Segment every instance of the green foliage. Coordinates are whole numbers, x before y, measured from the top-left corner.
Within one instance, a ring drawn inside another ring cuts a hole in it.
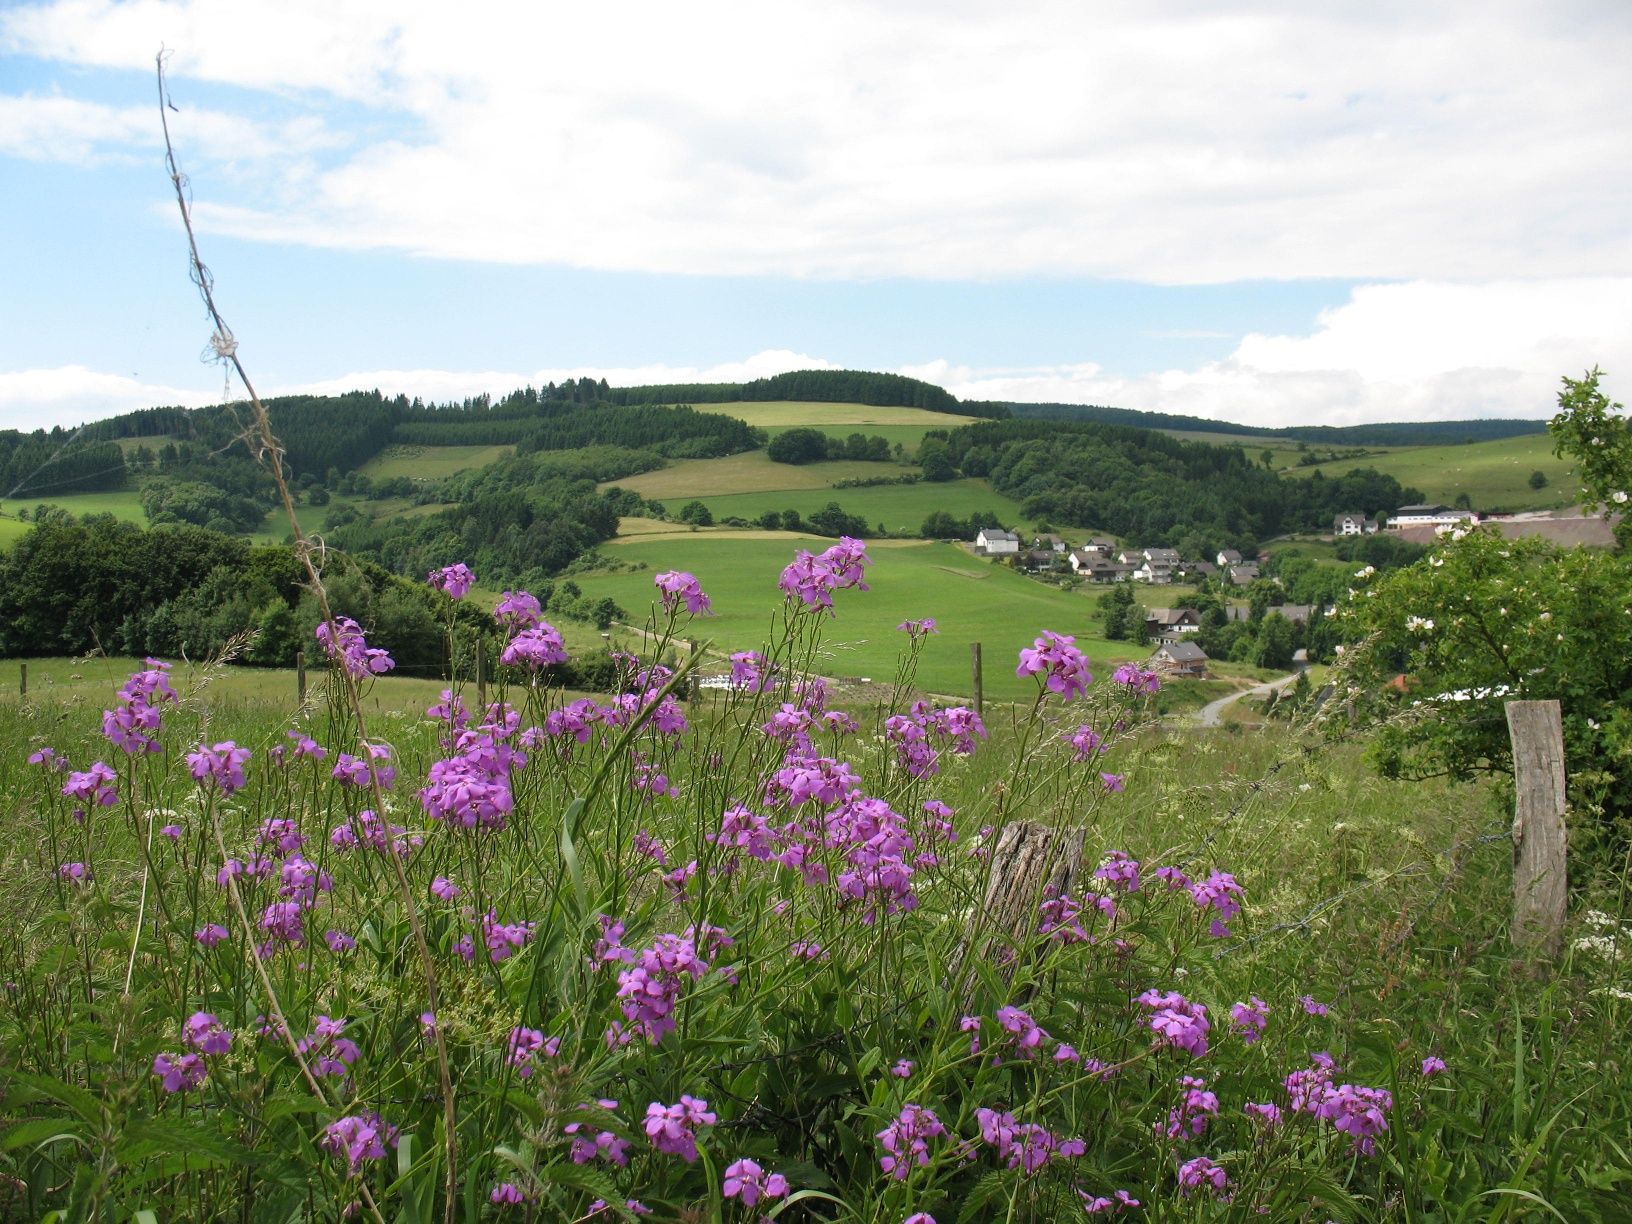
[[[1580,814],[1601,813],[1611,821],[1632,813],[1632,789],[1626,785],[1627,765],[1632,759],[1632,616],[1632,557],[1589,549],[1562,549],[1537,537],[1509,540],[1487,529],[1475,529],[1416,564],[1375,578],[1342,614],[1353,632],[1376,636],[1363,654],[1368,678],[1376,685],[1401,672],[1410,679],[1410,695],[1395,695],[1392,702],[1409,708],[1418,701],[1439,707],[1437,717],[1403,719],[1385,726],[1379,736],[1379,758],[1389,775],[1417,776],[1444,773],[1463,780],[1480,771],[1510,770],[1511,750],[1501,704],[1512,699],[1558,699],[1562,709],[1572,802]]]
[[[812,428],[801,427],[784,431],[772,439],[767,449],[767,455],[774,462],[799,465],[825,460],[828,456],[828,438],[822,431]]]
[[[714,525],[714,518],[706,505],[700,501],[693,500],[685,504],[680,510],[677,516],[678,521],[687,524],[706,527]]]
[[[1632,517],[1625,513],[1632,490],[1632,428],[1621,404],[1613,402],[1598,388],[1602,372],[1594,367],[1577,380],[1565,377],[1558,399],[1559,411],[1548,424],[1557,455],[1574,458],[1581,482],[1580,501],[1588,513],[1600,508],[1622,514],[1615,529],[1622,548],[1632,547]]]
[[[1096,600],[1103,619],[1102,634],[1108,641],[1145,641],[1144,610],[1136,603],[1133,591],[1128,583],[1116,583]]]
[[[1532,472],[1527,482],[1530,488],[1534,490],[1540,490],[1546,487],[1549,483],[1549,479],[1544,471],[1538,469]]]
[[[952,431],[948,439],[948,463],[956,469],[970,453],[980,452],[979,465],[990,463],[989,477],[996,490],[1022,500],[1027,516],[1105,531],[1146,544],[1172,545],[1193,534],[1208,540],[1259,541],[1293,530],[1327,527],[1335,513],[1360,507],[1367,513],[1397,507],[1412,491],[1373,471],[1358,470],[1334,479],[1287,480],[1253,462],[1241,448],[1183,441],[1164,434],[1110,425],[1017,420],[979,423]]]
[[[155,525],[186,523],[226,532],[247,532],[259,526],[265,515],[264,501],[233,495],[213,485],[201,481],[154,477],[144,482],[141,493],[141,503],[149,522]]]
[[[915,407],[934,411],[975,416],[1008,416],[1008,410],[1001,406],[962,405],[948,392],[938,386],[896,374],[843,370],[811,370],[786,373],[745,383],[655,385],[612,389],[607,396],[610,402],[620,404],[717,403],[775,401],[801,401],[855,403],[868,405]]]

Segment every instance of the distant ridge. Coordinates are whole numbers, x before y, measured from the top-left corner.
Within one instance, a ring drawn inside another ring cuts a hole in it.
[[[663,384],[610,389],[604,397],[613,404],[693,404],[770,401],[835,402],[882,406],[913,407],[942,413],[1004,418],[1011,415],[1006,404],[962,404],[950,392],[934,384],[897,374],[850,370],[807,370],[786,373],[742,383]]]
[[[1492,440],[1546,432],[1546,421],[1500,418],[1453,421],[1383,423],[1337,427],[1326,426],[1258,427],[1191,416],[1094,405],[1001,402],[1014,418],[1091,422],[1125,425],[1154,429],[1204,432],[1252,438],[1286,438],[1314,443],[1389,446],[1439,445]],[[964,404],[961,410],[970,415],[988,415],[973,410],[984,405]]]

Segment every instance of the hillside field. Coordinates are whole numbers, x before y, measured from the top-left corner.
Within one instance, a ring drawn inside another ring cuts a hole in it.
[[[731,416],[765,430],[772,436],[786,429],[801,426],[819,428],[830,436],[843,438],[852,433],[879,434],[894,442],[900,441],[910,449],[915,448],[924,433],[933,429],[951,429],[975,422],[978,418],[908,407],[885,407],[846,403],[790,401],[759,401],[725,404],[695,405],[698,411]]]
[[[1466,493],[1477,510],[1518,510],[1559,508],[1572,504],[1576,486],[1572,464],[1553,455],[1551,435],[1537,434],[1477,443],[1404,448],[1357,460],[1344,460],[1324,465],[1291,469],[1290,474],[1302,479],[1319,470],[1329,477],[1342,474],[1356,467],[1371,467],[1423,492],[1430,503],[1452,504],[1458,494]],[[1531,490],[1527,480],[1538,469],[1548,477],[1548,484],[1540,490]]]
[[[1097,637],[1098,613],[1080,595],[1054,589],[969,555],[953,544],[890,542],[892,546],[875,548],[867,579],[870,591],[842,591],[835,600],[837,616],[827,635],[829,655],[819,666],[831,675],[869,678],[887,685],[906,640],[894,627],[904,620],[935,617],[940,632],[929,639],[919,671],[922,687],[939,693],[966,695],[971,691],[970,642],[983,643],[986,694],[999,700],[1024,700],[1036,690],[1013,675],[1017,652],[1046,629],[1075,635],[1096,663],[1145,657],[1146,651]],[[693,621],[686,636],[713,641],[718,651],[758,648],[772,627],[777,577],[799,548],[818,551],[832,542],[788,533],[721,534],[701,531],[667,536],[640,536],[612,542],[605,551],[622,562],[646,562],[645,571],[581,574],[574,579],[589,597],[612,596],[638,625],[652,602],[654,574],[671,568],[694,572],[712,600],[715,616]]]
[[[419,481],[437,480],[465,471],[484,467],[513,453],[515,448],[507,445],[451,445],[447,446],[391,445],[364,464],[358,471],[372,479],[389,479],[406,476]]]

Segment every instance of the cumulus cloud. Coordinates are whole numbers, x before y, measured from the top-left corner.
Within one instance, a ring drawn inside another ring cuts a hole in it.
[[[1610,373],[1604,385],[1612,392],[1632,375],[1632,278],[1589,278],[1470,285],[1429,282],[1360,286],[1344,305],[1323,313],[1309,336],[1248,334],[1225,360],[1134,377],[1113,375],[1097,362],[1085,362],[1028,370],[984,370],[940,361],[907,368],[903,371],[944,385],[960,398],[1103,404],[1187,414],[1256,425],[1353,424],[1371,421],[1549,416],[1561,378],[1598,364]]]
[[[137,378],[96,371],[80,365],[0,372],[0,428],[26,430],[59,426],[69,427],[147,407],[170,405],[196,407],[219,401],[219,395],[197,388],[180,388],[144,382]]]
[[[1632,177],[1632,22],[1617,2],[1396,6],[1241,0],[1231,5],[1053,0],[929,5],[857,0],[807,7],[728,0],[692,4],[458,6],[424,0],[53,0],[0,14],[0,48],[77,65],[146,69],[159,42],[174,48],[175,93],[195,80],[292,99],[329,127],[363,115],[357,146],[293,188],[211,199],[198,218],[218,231],[270,241],[395,250],[446,258],[664,272],[849,277],[1105,276],[1175,284],[1318,276],[1365,280],[1632,275],[1632,228],[1623,223]],[[300,173],[267,158],[270,177]]]

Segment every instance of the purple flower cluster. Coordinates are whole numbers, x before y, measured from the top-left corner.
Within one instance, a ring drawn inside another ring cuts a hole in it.
[[[109,807],[117,803],[118,797],[114,785],[117,779],[113,770],[101,761],[96,761],[88,770],[70,773],[61,790],[61,794],[74,800],[84,807],[100,806]]]
[[[495,912],[490,910],[480,919],[483,938],[491,963],[502,962],[526,946],[533,936],[537,924],[529,922],[506,924],[499,923]]]
[[[698,580],[692,573],[680,571],[666,571],[655,575],[654,584],[660,593],[661,606],[668,615],[675,615],[682,603],[690,616],[711,615],[711,601],[701,588]]]
[[[1218,1115],[1219,1103],[1217,1096],[1207,1088],[1204,1079],[1185,1075],[1180,1081],[1180,1085],[1184,1090],[1178,1106],[1170,1109],[1164,1133],[1169,1138],[1198,1137],[1205,1132],[1210,1118]]]
[[[1250,1002],[1246,1003],[1237,1002],[1230,1007],[1231,1032],[1240,1036],[1245,1044],[1252,1044],[1259,1040],[1267,1025],[1268,1005],[1256,996],[1250,996]]]
[[[603,1129],[594,1132],[584,1123],[575,1121],[564,1125],[563,1132],[571,1138],[569,1156],[573,1163],[582,1165],[598,1158],[619,1167],[628,1165],[628,1141],[612,1131]],[[618,1101],[611,1099],[601,1099],[594,1103],[598,1109],[610,1113],[618,1108]]]
[[[1037,676],[1041,685],[1048,691],[1060,694],[1067,700],[1083,695],[1093,680],[1086,657],[1074,647],[1074,636],[1045,631],[1031,646],[1020,650],[1016,677]]]
[[[547,623],[540,622],[537,626],[520,630],[514,635],[501,654],[500,662],[509,666],[520,666],[535,673],[543,667],[566,662],[568,657],[559,632]]]
[[[986,739],[987,731],[979,715],[964,707],[935,708],[920,700],[911,706],[908,714],[890,716],[885,723],[885,739],[895,751],[897,760],[910,777],[923,778],[940,773],[940,749],[947,747],[962,756],[973,753],[976,739]]]
[[[1002,1113],[986,1108],[976,1109],[976,1117],[983,1142],[997,1149],[997,1154],[1009,1168],[1019,1168],[1027,1175],[1034,1174],[1052,1159],[1069,1159],[1083,1154],[1086,1145],[1079,1139],[1059,1140],[1043,1126],[1033,1123],[1019,1124],[1011,1113]]]
[[[332,632],[329,623],[320,623],[315,630],[315,637],[331,661],[339,662],[354,680],[362,680],[391,670],[396,666],[386,650],[369,647],[360,626],[350,617],[335,617]]]
[[[526,591],[505,591],[493,610],[494,618],[500,625],[513,631],[527,630],[536,627],[541,623],[542,607],[538,599]]]
[[[534,1073],[533,1060],[535,1055],[541,1054],[548,1058],[558,1057],[561,1041],[560,1037],[547,1037],[539,1030],[517,1025],[510,1033],[507,1044],[507,1064],[517,1069],[518,1078],[527,1079]]]
[[[224,1055],[231,1050],[232,1034],[213,1014],[200,1011],[189,1017],[182,1027],[182,1042],[191,1052],[177,1054],[161,1053],[154,1058],[152,1073],[159,1078],[164,1092],[171,1094],[196,1089],[205,1082],[208,1072],[205,1056]]]
[[[1112,678],[1113,682],[1130,690],[1142,694],[1155,694],[1161,689],[1159,673],[1144,669],[1132,663],[1124,663],[1116,668]]]
[[[849,537],[841,537],[837,543],[821,553],[814,555],[802,549],[782,572],[778,584],[789,604],[802,604],[805,608],[819,611],[832,609],[832,591],[854,587],[864,591],[868,589],[863,579],[864,567],[871,563],[862,541]]]
[[[384,744],[366,744],[365,749],[367,760],[345,753],[340,753],[330,775],[344,786],[366,791],[376,784],[382,790],[388,790],[394,785],[396,770],[390,762],[390,747]]]
[[[938,633],[936,618],[926,617],[919,620],[906,620],[896,626],[897,631],[905,633],[911,638],[916,639]]]
[[[785,1196],[789,1190],[789,1183],[784,1175],[777,1173],[766,1176],[762,1167],[752,1159],[742,1158],[727,1166],[724,1172],[722,1194],[725,1199],[737,1198],[747,1207],[755,1207],[762,1199],[771,1200]]]
[[[913,1165],[924,1167],[929,1164],[929,1141],[946,1135],[946,1129],[936,1114],[928,1108],[914,1104],[907,1104],[901,1110],[897,1118],[876,1134],[886,1154],[880,1158],[881,1170],[896,1180],[906,1180]]]
[[[162,725],[162,705],[178,700],[166,674],[171,665],[154,658],[147,658],[145,669],[132,674],[118,691],[119,703],[114,709],[103,711],[103,736],[127,754],[151,753],[160,750],[156,737]]]
[[[1068,944],[1093,942],[1093,937],[1083,924],[1083,912],[1102,914],[1108,921],[1115,921],[1116,905],[1112,898],[1086,889],[1079,899],[1068,894],[1048,892],[1039,906],[1041,917],[1038,933],[1057,943]]]
[[[619,972],[617,994],[623,1016],[631,1027],[616,1022],[607,1037],[613,1044],[624,1044],[638,1035],[655,1045],[676,1028],[673,1013],[686,983],[698,981],[710,971],[710,965],[700,956],[695,928],[683,934],[661,934],[652,945],[638,952],[614,945],[602,954],[604,959],[620,959],[631,967]],[[726,947],[731,941],[711,927],[704,932],[705,943]]]
[[[1138,995],[1136,1002],[1150,1010],[1148,1025],[1157,1038],[1159,1045],[1183,1050],[1197,1058],[1205,1056],[1208,1050],[1208,1037],[1210,1026],[1205,1005],[1192,1002],[1176,992],[1162,992],[1152,989]]]
[[[688,1164],[697,1160],[696,1132],[699,1128],[714,1125],[717,1120],[716,1114],[708,1110],[708,1101],[683,1094],[678,1103],[666,1106],[658,1102],[648,1104],[643,1128],[653,1147],[660,1152],[679,1156]]]
[[[1119,1189],[1114,1192],[1114,1196],[1091,1196],[1086,1192],[1078,1190],[1078,1195],[1083,1200],[1084,1213],[1091,1216],[1110,1213],[1121,1214],[1127,1210],[1136,1209],[1142,1205],[1140,1200],[1134,1199],[1127,1190]]]
[[[1374,1154],[1376,1137],[1388,1130],[1387,1114],[1393,1109],[1393,1097],[1389,1090],[1345,1083],[1333,1084],[1338,1069],[1329,1055],[1319,1053],[1312,1056],[1310,1068],[1291,1072],[1284,1081],[1291,1109],[1295,1112],[1306,1113],[1328,1122],[1337,1130],[1350,1137],[1356,1154],[1366,1156]]]
[[[224,741],[208,747],[201,745],[186,757],[191,776],[202,786],[213,785],[223,797],[229,796],[246,785],[245,767],[252,755],[250,749],[238,747],[234,741]]]
[[[506,743],[516,725],[507,719],[475,729],[456,732],[453,741],[454,755],[437,761],[430,767],[427,785],[419,792],[422,807],[431,818],[454,828],[496,831],[505,828],[514,805],[511,784],[511,770],[525,766],[527,757]]]
[[[1178,1171],[1178,1182],[1182,1192],[1187,1195],[1196,1190],[1204,1188],[1209,1189],[1215,1196],[1221,1194],[1229,1184],[1226,1170],[1205,1156],[1198,1156],[1182,1164]]]
[[[455,601],[463,599],[475,582],[475,575],[466,564],[462,562],[428,572],[427,581],[432,587],[443,592]]]
[[[352,1063],[360,1056],[359,1046],[344,1035],[347,1022],[320,1014],[315,1017],[312,1034],[297,1041],[297,1048],[303,1056],[311,1056],[311,1067],[315,1075],[340,1078],[346,1076]]]
[[[1140,885],[1140,864],[1124,851],[1112,849],[1106,856],[1094,873],[1096,878],[1103,880],[1113,888],[1129,893],[1138,892]]]
[[[384,1160],[387,1146],[395,1147],[398,1141],[398,1128],[386,1124],[377,1112],[370,1111],[361,1114],[344,1116],[329,1124],[318,1145],[335,1156],[342,1156],[346,1160],[348,1175],[355,1176],[361,1172],[364,1161]]]

